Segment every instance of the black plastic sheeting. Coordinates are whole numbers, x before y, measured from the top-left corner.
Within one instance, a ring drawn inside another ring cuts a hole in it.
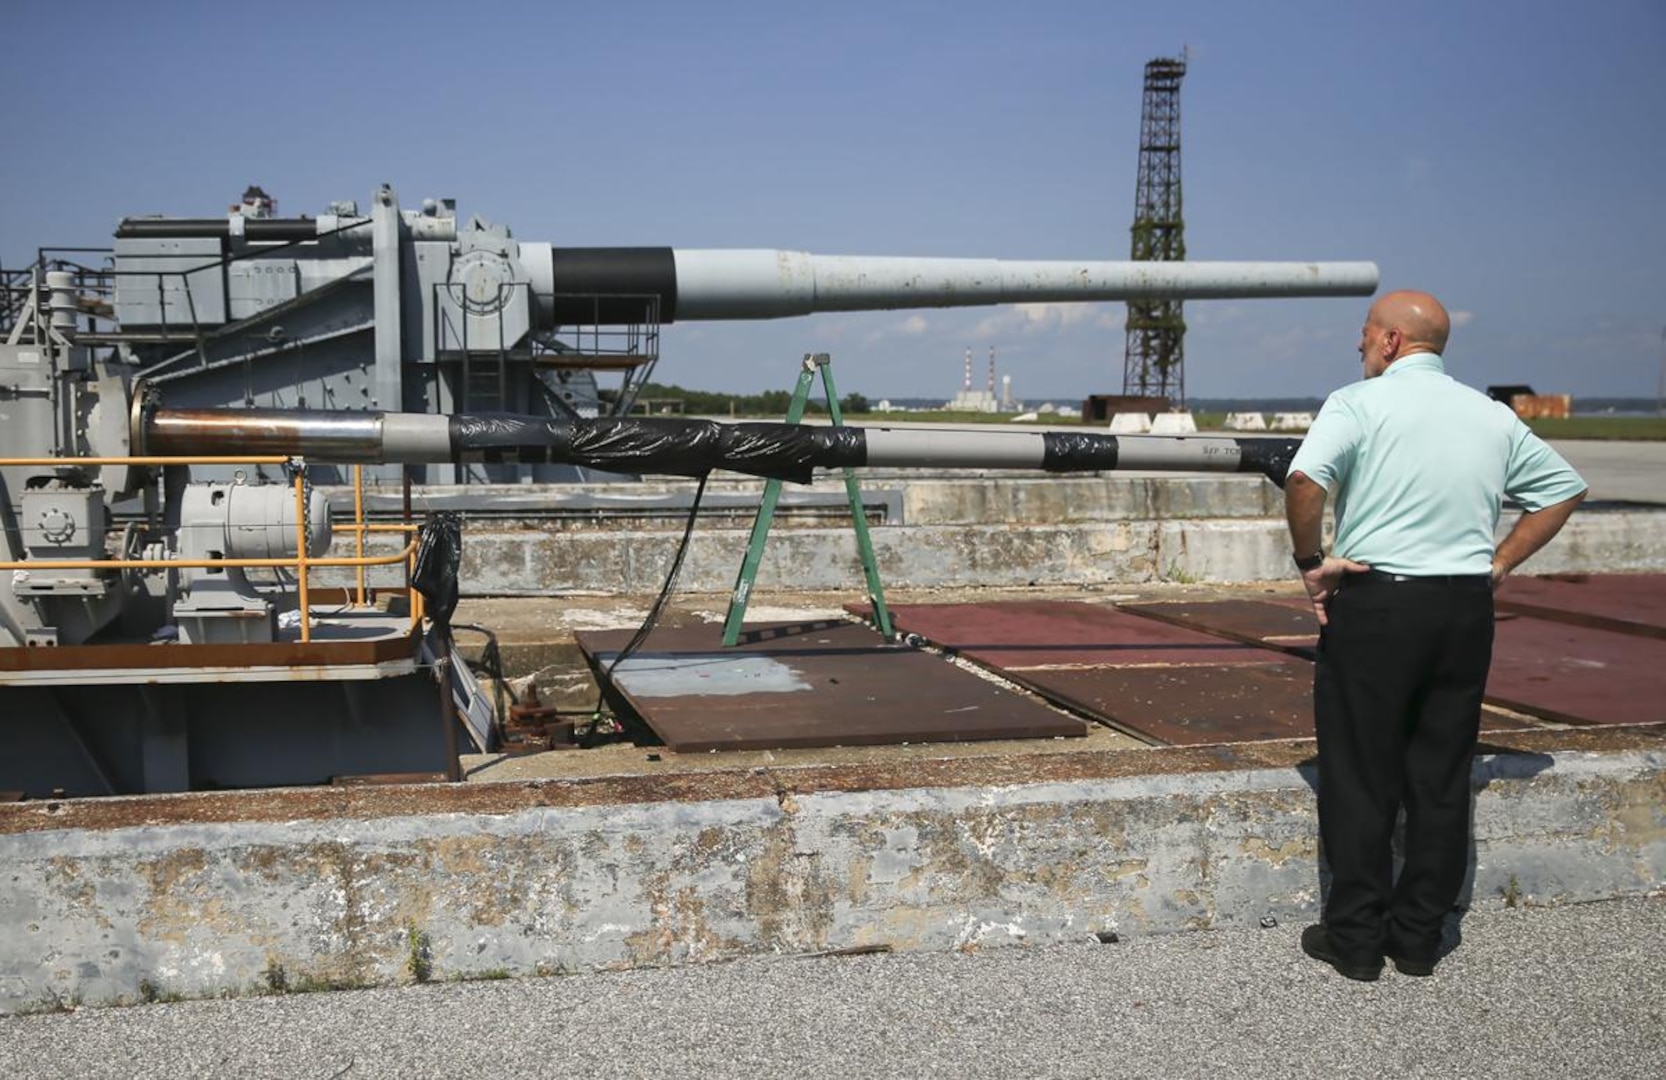
[[[458,514],[450,512],[436,512],[429,516],[419,530],[419,543],[411,578],[412,587],[425,598],[427,615],[439,626],[448,628],[459,599],[459,575],[461,555],[461,522]]]
[[[450,434],[454,456],[491,462],[560,463],[580,465],[617,473],[701,476],[719,468],[759,477],[809,483],[815,469],[865,465],[867,455],[865,433],[860,429],[766,423],[723,423],[697,420],[609,418],[569,421],[510,415],[460,415],[451,417]]]
[[[1301,440],[1288,438],[1257,438],[1235,440],[1241,449],[1238,472],[1258,472],[1265,476],[1281,489],[1285,488],[1286,478],[1290,464],[1301,444]]]
[[[740,423],[660,418],[547,419],[513,414],[454,415],[449,421],[453,457],[490,462],[554,463],[580,465],[617,473],[703,476],[717,468],[765,478],[809,483],[816,468],[862,467],[867,463],[866,431],[858,427],[807,426],[781,423]],[[1118,467],[1118,437],[1098,432],[1063,431],[1043,433],[1043,469],[1054,472],[1110,472]],[[1236,472],[1263,474],[1281,488],[1300,439],[1234,439],[1240,451]]]

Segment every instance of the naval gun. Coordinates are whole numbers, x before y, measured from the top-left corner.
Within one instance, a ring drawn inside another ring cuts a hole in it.
[[[715,468],[801,480],[816,468],[884,464],[1098,471],[1125,468],[1282,472],[1289,440],[1130,439],[1081,430],[1040,435],[714,424],[602,415],[593,372],[625,371],[620,407],[657,358],[659,324],[699,319],[774,318],[817,312],[1124,299],[1366,295],[1377,285],[1372,263],[1130,263],[828,256],[782,251],[563,248],[521,241],[478,217],[461,226],[449,202],[405,212],[385,187],[365,215],[345,203],[316,218],[277,219],[259,198],[219,219],[128,218],[106,266],[55,260],[0,279],[0,563],[0,699],[11,772],[0,768],[0,789],[69,794],[312,783],[338,776],[456,769],[454,713],[477,715],[465,668],[453,665],[452,701],[441,706],[433,682],[443,651],[432,626],[379,610],[310,612],[284,562],[318,557],[329,547],[332,510],[321,490],[333,466],[428,470],[417,478],[445,482],[484,468],[700,475]],[[308,469],[294,484],[266,484],[261,469],[299,465]],[[490,745],[489,725],[470,727],[479,749]],[[238,454],[264,464],[227,473]]]
[[[661,326],[703,320],[763,320],[822,313],[1029,303],[1367,295],[1377,287],[1377,268],[1370,262],[1136,262],[826,255],[792,250],[568,247],[517,239],[508,228],[477,216],[460,220],[454,200],[425,200],[418,209],[402,209],[392,188],[383,185],[362,214],[356,201],[337,202],[315,217],[277,218],[273,201],[256,187],[223,218],[128,217],[118,224],[107,266],[93,268],[60,261],[46,267],[56,327],[76,344],[115,347],[123,361],[178,408],[230,406],[455,414],[491,411],[560,418],[626,413],[659,358]],[[479,472],[439,465],[418,473],[419,483],[479,479]],[[623,379],[611,395],[598,386],[598,372]],[[546,466],[533,470],[533,479],[572,479]]]

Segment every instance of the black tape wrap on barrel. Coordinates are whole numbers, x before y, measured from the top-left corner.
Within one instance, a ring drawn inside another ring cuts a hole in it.
[[[1109,471],[1117,468],[1118,456],[1117,438],[1111,435],[1088,432],[1045,432],[1044,437],[1043,468],[1048,471],[1067,472]]]
[[[796,482],[810,482],[815,469],[865,465],[866,436],[858,429],[763,423],[728,424],[701,420],[616,418],[566,421],[507,415],[453,416],[450,428],[453,454],[459,458],[478,458],[490,462],[545,462],[581,465],[619,473],[700,476],[716,469]]]

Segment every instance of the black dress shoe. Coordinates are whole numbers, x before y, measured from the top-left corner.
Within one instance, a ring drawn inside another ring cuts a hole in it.
[[[1421,977],[1433,976],[1436,961],[1419,959],[1409,956],[1401,956],[1390,953],[1389,958],[1393,963],[1397,971],[1403,975]]]
[[[1328,964],[1345,977],[1358,981],[1374,981],[1379,978],[1383,965],[1380,957],[1371,963],[1358,963],[1345,960],[1336,950],[1328,932],[1323,924],[1314,924],[1304,929],[1301,936],[1301,947],[1308,956]]]

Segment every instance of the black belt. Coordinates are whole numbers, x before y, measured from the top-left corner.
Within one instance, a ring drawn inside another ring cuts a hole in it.
[[[1348,574],[1344,577],[1344,583],[1352,582],[1378,584],[1427,584],[1473,588],[1478,587],[1492,588],[1492,577],[1491,573],[1443,575],[1409,575],[1393,573],[1376,569]]]

